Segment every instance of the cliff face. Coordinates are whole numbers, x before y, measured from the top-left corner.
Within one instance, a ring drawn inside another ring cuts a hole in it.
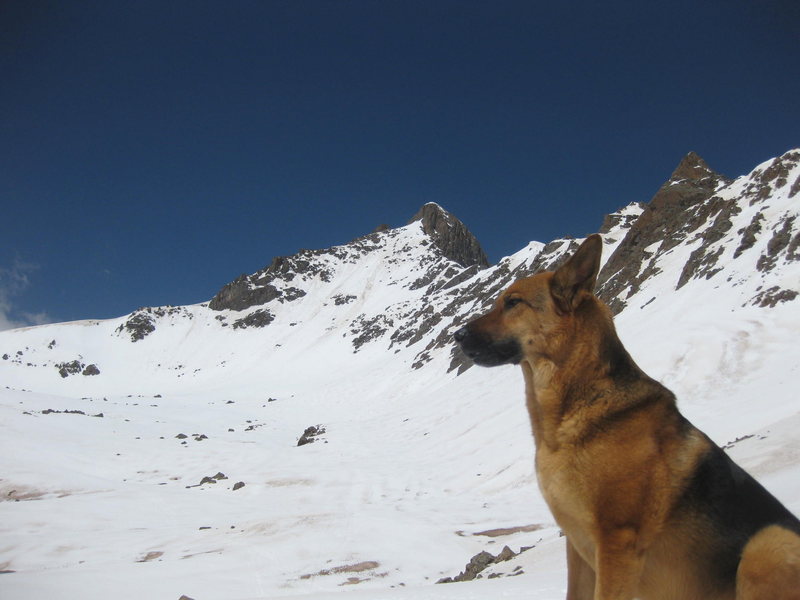
[[[766,226],[775,230],[769,247],[765,248],[754,266],[757,270],[768,271],[776,264],[775,257],[786,247],[788,260],[795,260],[792,248],[797,246],[796,210],[790,202],[800,191],[800,151],[794,150],[761,165],[748,175],[732,180],[713,172],[703,160],[694,153],[688,154],[632,224],[625,237],[608,260],[598,278],[599,294],[617,314],[626,306],[627,300],[637,294],[647,282],[664,271],[668,264],[671,271],[679,267],[674,280],[674,289],[680,289],[691,280],[701,278],[709,279],[733,264],[725,261],[738,259],[757,244],[757,239],[764,236]],[[767,216],[778,203],[788,203],[782,216]],[[684,249],[688,251],[686,258],[676,258]]]
[[[691,151],[683,158],[670,177],[661,187],[631,226],[624,240],[609,259],[598,279],[599,287],[615,313],[623,308],[623,302],[617,298],[621,291],[628,290],[628,294],[634,294],[653,272],[641,267],[652,253],[652,246],[659,242],[661,251],[665,252],[678,245],[714,212],[714,207],[706,204],[718,188],[730,182],[725,178],[713,172],[701,157]]]
[[[424,233],[428,235],[442,252],[444,256],[466,268],[476,266],[481,269],[489,266],[488,260],[479,242],[461,221],[438,205],[434,203],[426,203],[408,223],[421,222]]]

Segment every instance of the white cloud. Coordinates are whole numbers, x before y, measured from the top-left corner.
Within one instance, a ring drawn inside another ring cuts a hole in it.
[[[5,330],[47,323],[51,320],[45,312],[34,313],[18,309],[15,305],[14,299],[24,292],[30,284],[29,274],[37,270],[38,266],[31,263],[27,263],[16,257],[12,266],[8,268],[0,267],[0,330]]]

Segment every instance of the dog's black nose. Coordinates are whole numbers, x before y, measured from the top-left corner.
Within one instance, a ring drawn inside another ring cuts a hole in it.
[[[468,332],[467,328],[466,326],[457,330],[453,335],[456,342],[460,342],[467,336]]]

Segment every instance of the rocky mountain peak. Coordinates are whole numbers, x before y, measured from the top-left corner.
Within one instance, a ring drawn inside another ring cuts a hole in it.
[[[669,182],[676,182],[685,180],[698,182],[710,177],[713,178],[719,177],[697,153],[691,151],[684,156],[670,177]]]
[[[694,152],[689,152],[680,162],[668,180],[663,184],[628,230],[625,238],[607,262],[599,276],[598,283],[601,294],[616,313],[625,305],[618,297],[625,288],[629,295],[634,295],[653,272],[642,267],[652,255],[651,247],[658,243],[659,253],[664,253],[686,240],[688,235],[721,210],[720,202],[710,202],[718,190],[732,181],[711,170],[705,161]]]
[[[767,217],[758,207],[769,199],[790,198],[800,191],[800,176],[795,175],[800,153],[791,151],[756,168],[750,175],[731,180],[712,171],[698,155],[692,152],[684,157],[668,181],[663,184],[610,257],[598,277],[599,294],[615,312],[621,311],[629,298],[633,297],[643,286],[662,271],[660,259],[678,246],[693,244],[692,250],[673,283],[677,291],[692,279],[708,279],[725,269],[726,264],[748,252],[762,252],[752,267],[766,274],[780,261],[791,262],[797,260],[800,235],[794,232],[795,215],[789,211],[782,216]],[[761,298],[761,303],[795,298],[796,291],[775,286],[770,298]],[[759,239],[767,235],[766,222],[771,222],[771,237],[765,248],[759,247]]]
[[[482,269],[488,267],[489,263],[485,253],[475,237],[460,220],[437,204],[432,202],[424,205],[410,220],[409,224],[420,221],[424,232],[442,252],[444,256],[464,267],[476,266]]]

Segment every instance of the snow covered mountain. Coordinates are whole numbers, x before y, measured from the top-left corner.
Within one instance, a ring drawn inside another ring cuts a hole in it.
[[[559,264],[582,240],[535,241],[491,267],[478,242],[455,216],[429,203],[403,228],[381,228],[348,244],[276,258],[264,269],[229,282],[207,304],[140,309],[119,319],[65,323],[0,332],[0,595],[5,598],[255,598],[313,594],[315,599],[352,586],[367,598],[564,597],[563,542],[536,488],[521,377],[513,366],[487,370],[472,367],[450,341],[452,331],[487,308],[499,291],[515,279]],[[648,203],[633,203],[603,220],[604,263],[598,293],[614,310],[620,335],[641,367],[675,391],[683,411],[796,512],[800,512],[800,400],[795,392],[800,381],[800,299],[800,150],[793,150],[732,181],[715,173],[691,152]],[[498,581],[434,586],[439,579],[456,576],[473,554],[472,572]]]

